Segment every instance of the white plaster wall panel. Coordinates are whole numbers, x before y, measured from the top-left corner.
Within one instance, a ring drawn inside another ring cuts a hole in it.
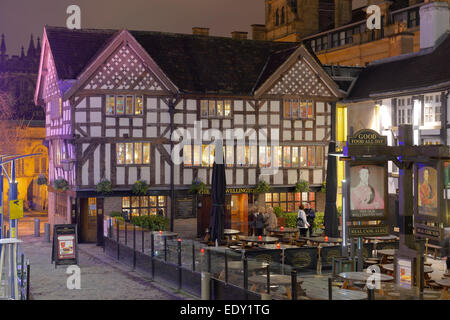
[[[274,184],[282,185],[283,183],[283,170],[278,170],[278,171],[274,176]]]
[[[218,120],[212,120],[212,125],[211,127],[215,129],[219,129],[220,127],[220,121]]]
[[[147,115],[147,123],[157,123],[157,113],[155,112],[148,112]]]
[[[155,98],[147,98],[147,110],[152,109],[156,109],[157,107],[157,99]]]
[[[94,137],[100,137],[101,135],[101,126],[92,126],[91,129],[91,136]]]
[[[198,179],[203,182],[206,183],[207,183],[207,174],[206,169],[199,169],[198,172]]]
[[[176,110],[183,110],[184,104],[182,99],[175,107]]]
[[[299,180],[304,180],[309,181],[309,170],[300,170],[300,175]]]
[[[242,115],[238,114],[240,115],[235,115],[234,118],[234,124],[237,125],[243,125],[244,123],[244,119],[243,115]]]
[[[125,183],[125,168],[123,167],[117,167],[116,170],[116,175],[117,173],[116,180],[118,185],[124,185]]]
[[[102,122],[101,116],[101,112],[90,112],[90,122],[93,123],[98,123]]]
[[[313,183],[316,184],[321,184],[323,180],[322,177],[322,170],[318,169],[317,170],[313,170]]]
[[[158,150],[156,148],[155,150],[155,182],[156,184],[160,184],[160,174],[161,170],[160,165],[160,154]]]
[[[291,131],[283,131],[283,140],[287,141],[291,140]]]
[[[111,146],[110,144],[106,144],[105,147],[105,179],[110,180],[111,180],[111,162],[110,164],[111,158]]]
[[[175,185],[179,185],[180,183],[180,165],[174,165],[174,183]],[[170,184],[170,181],[169,182]]]
[[[280,105],[279,101],[271,101],[270,104],[270,111],[273,112],[279,112],[280,110]]]
[[[235,100],[237,101],[234,101],[234,110],[237,111],[243,111],[243,101],[239,100]]]
[[[169,113],[166,112],[162,112],[160,115],[160,123],[170,123],[170,117]]]
[[[267,115],[259,115],[259,123],[262,125],[267,125]]]
[[[164,110],[168,110],[169,109],[167,104],[162,100],[160,100],[160,108]]]
[[[266,181],[264,182],[270,183],[270,179],[271,175],[261,175],[257,178],[259,178],[259,180]]]
[[[186,185],[190,185],[192,183],[193,179],[193,170],[191,169],[184,169],[184,175],[183,173],[184,181],[183,183]]]
[[[120,118],[119,121],[119,125],[122,126],[129,126],[130,124],[130,122],[128,118]]]
[[[165,185],[166,184],[170,184],[170,177],[171,177],[170,173],[171,169],[170,171],[170,165],[165,162],[164,167],[165,172],[164,170]]]
[[[279,115],[271,115],[270,118],[270,124],[275,125],[279,125],[280,121]]]
[[[249,102],[246,102],[246,111],[249,112],[254,112],[255,110]]]
[[[186,106],[187,110],[196,110],[197,108],[197,104],[196,100],[188,99],[187,102]]]
[[[89,184],[89,180],[88,163],[90,161],[88,161],[83,165],[82,170],[82,185],[87,185]]]
[[[283,123],[283,127],[286,129],[291,129],[292,121],[288,120],[284,120]]]
[[[294,140],[302,140],[302,131],[300,131],[296,130],[295,132],[294,130]]]
[[[133,132],[133,137],[134,137],[138,138],[143,137],[143,131],[139,129],[134,129]]]
[[[102,106],[102,98],[100,97],[90,97],[90,107],[93,108],[101,108]]]
[[[81,102],[76,106],[76,110],[78,108],[82,109],[86,108],[86,98],[83,98]],[[47,110],[50,111],[50,108]]]
[[[143,119],[141,118],[134,118],[133,121],[133,125],[134,127],[138,126],[142,126],[143,124]]]
[[[268,102],[264,102],[261,106],[259,110],[261,112],[267,112],[268,108]]]
[[[83,152],[88,148],[90,144],[82,144],[82,152]]]
[[[170,155],[171,153],[170,149],[170,145],[166,144],[163,145],[163,146],[167,153]]]
[[[116,122],[116,119],[114,118],[107,117],[106,120],[106,125],[109,126],[115,126]]]
[[[153,137],[157,137],[157,128],[155,127],[147,127],[147,137],[151,138]]]
[[[288,170],[288,184],[296,184],[298,182],[297,171],[298,170]]]
[[[307,129],[312,128],[313,128],[313,121],[305,121],[305,128],[309,128]]]
[[[310,141],[311,141],[313,136],[313,132],[311,131],[306,131],[305,134],[305,140]]]
[[[187,114],[187,124],[192,125],[193,125],[197,118],[198,117],[194,114]]]
[[[233,180],[233,170],[229,169],[226,169],[226,180],[227,184],[232,184]]]
[[[181,113],[176,113],[174,116],[174,123],[177,124],[183,124],[183,114]]]
[[[100,161],[101,161],[105,160],[101,158],[100,155],[100,147],[97,147],[94,152],[94,184],[98,184],[96,183],[100,182]]]
[[[106,129],[106,137],[115,137],[116,133],[116,130],[114,129]]]
[[[325,117],[323,116],[317,116],[316,119],[316,125],[320,126],[325,125]]]
[[[236,169],[236,182],[239,186],[240,185],[244,184],[244,170],[242,169]]]
[[[75,112],[75,122],[78,123],[86,123],[86,113],[84,112]]]
[[[150,181],[150,167],[146,166],[142,167],[141,168],[141,179],[146,181],[148,184]]]
[[[327,124],[330,125],[331,125],[331,115],[327,116]]]
[[[325,112],[325,104],[322,102],[317,102],[316,104],[316,108],[318,113],[322,113]]]
[[[137,180],[137,168],[135,167],[129,167],[128,178],[128,184],[130,185],[134,184]]]
[[[255,115],[247,115],[247,124],[249,125],[253,125],[257,122],[256,121]]]
[[[126,134],[129,135],[130,135],[130,130],[128,129],[120,129],[119,132],[119,136],[122,137]]]
[[[248,182],[251,186],[252,185],[256,184],[256,169],[249,169],[248,172]]]
[[[325,129],[323,128],[319,128],[317,129],[316,130],[316,140],[320,140],[319,141],[324,139],[325,137]]]

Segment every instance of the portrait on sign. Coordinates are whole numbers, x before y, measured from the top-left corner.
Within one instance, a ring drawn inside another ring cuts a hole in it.
[[[352,165],[350,168],[350,178],[351,182],[350,189],[350,211],[351,219],[356,220],[360,219],[367,220],[372,220],[384,217],[385,210],[386,168],[384,164],[365,164],[361,165]]]
[[[438,214],[438,174],[436,169],[431,166],[419,166],[418,173],[418,204],[419,214],[435,216],[439,215]]]

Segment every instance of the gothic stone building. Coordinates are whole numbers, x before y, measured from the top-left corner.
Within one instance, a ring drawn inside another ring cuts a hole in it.
[[[281,207],[284,211],[296,211],[300,203],[309,202],[318,207],[323,207],[323,193],[319,192],[325,177],[328,144],[331,139],[335,104],[345,94],[306,47],[300,44],[141,31],[87,30],[69,30],[64,28],[46,27],[43,36],[43,48],[35,97],[36,104],[44,106],[46,113],[46,136],[49,141],[49,182],[51,186],[59,177],[68,181],[69,190],[61,191],[49,186],[49,223],[79,223],[81,240],[101,242],[104,218],[112,211],[121,211],[132,216],[154,214],[161,210],[171,221],[171,228],[183,235],[202,235],[208,223],[211,198],[203,194],[195,203],[189,189],[195,178],[210,185],[214,151],[208,140],[195,140],[182,148],[182,164],[172,162],[171,153],[178,143],[171,142],[171,133],[178,129],[188,129],[194,138],[194,122],[201,122],[203,129],[239,129],[256,133],[256,138],[246,137],[244,144],[225,145],[226,179],[227,183],[226,226],[240,229],[244,233],[248,232],[248,214],[257,200],[253,190],[261,178],[274,188],[261,199],[268,205]],[[150,186],[147,196],[135,197],[130,190],[137,180],[145,180]],[[96,185],[104,179],[112,183],[113,193],[104,197],[96,193]],[[295,193],[295,185],[301,179],[310,183],[311,192]],[[277,134],[268,141],[277,141],[277,145],[259,144],[259,138],[266,132]],[[276,174],[259,176],[270,163],[278,163],[280,167]]]

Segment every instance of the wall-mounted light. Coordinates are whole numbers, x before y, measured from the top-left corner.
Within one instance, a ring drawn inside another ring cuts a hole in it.
[[[202,203],[200,200],[197,205],[198,208],[202,208]]]

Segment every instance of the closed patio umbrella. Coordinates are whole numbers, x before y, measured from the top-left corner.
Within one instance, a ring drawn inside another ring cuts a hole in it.
[[[213,241],[218,240],[219,243],[223,239],[224,227],[224,209],[226,190],[226,180],[224,163],[223,158],[223,154],[222,143],[218,143],[216,146],[215,161],[213,166],[212,181],[211,189],[212,205],[210,216],[209,230],[210,234],[210,240]],[[223,161],[216,161],[220,159]]]
[[[336,152],[335,151],[335,142],[331,141],[329,144],[328,155],[327,169],[326,186],[326,201],[324,217],[325,235],[329,237],[333,237],[338,238],[339,234],[338,225],[339,227],[337,208],[336,209],[337,189],[337,178],[336,157],[329,154]]]

